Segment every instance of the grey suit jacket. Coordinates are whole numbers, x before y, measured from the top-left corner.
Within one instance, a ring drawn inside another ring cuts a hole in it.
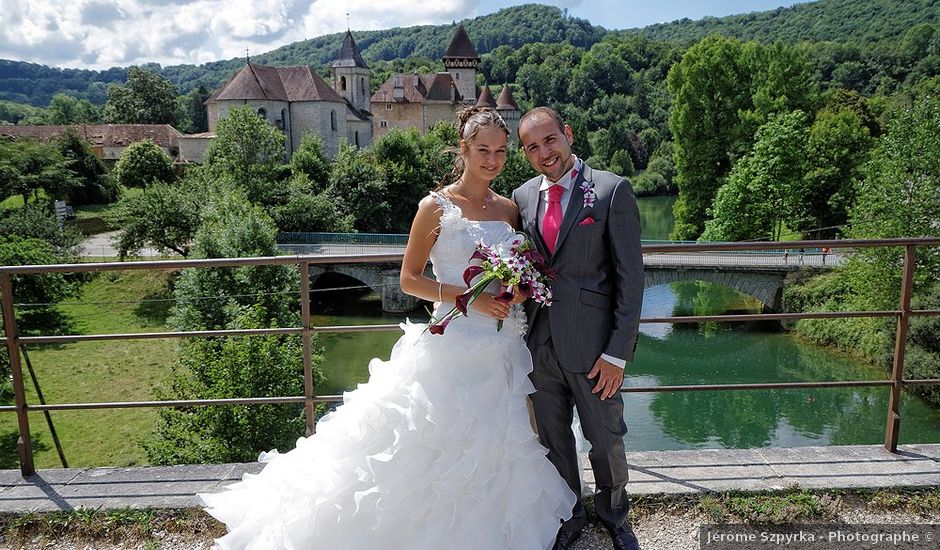
[[[634,193],[628,181],[612,173],[592,169],[586,163],[574,183],[559,233],[554,254],[549,254],[538,228],[537,217],[541,176],[531,179],[513,192],[513,199],[519,207],[521,227],[528,233],[557,275],[552,283],[553,303],[547,308],[552,340],[560,363],[569,372],[588,372],[602,352],[631,362],[635,353],[644,283],[639,216]],[[531,327],[545,308],[531,300],[527,304],[527,315]],[[593,206],[585,207],[582,185],[585,181],[593,184],[596,200]]]

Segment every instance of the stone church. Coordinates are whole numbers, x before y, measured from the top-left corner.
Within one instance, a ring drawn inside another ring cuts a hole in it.
[[[327,156],[336,156],[342,139],[359,147],[366,147],[393,128],[405,129],[413,127],[424,133],[441,121],[454,122],[458,111],[468,105],[483,105],[494,107],[508,124],[514,140],[520,117],[520,111],[508,86],[504,85],[496,101],[487,86],[481,88],[476,84],[480,59],[463,25],[459,25],[443,58],[446,71],[435,74],[393,74],[370,96],[370,69],[363,59],[350,31],[346,33],[338,56],[331,66],[331,85],[307,66],[275,67],[248,63],[207,99],[209,133],[181,137],[180,144],[181,158],[199,162],[220,121],[232,107],[249,105],[264,119],[284,132],[287,137],[287,155],[298,148],[304,135],[314,133],[321,136]]]
[[[335,156],[343,139],[362,148],[372,143],[373,135],[369,100],[370,70],[362,58],[351,33],[347,31],[337,59],[331,65],[332,87],[308,66],[288,67],[273,67],[248,63],[206,101],[210,133],[214,133],[217,123],[233,107],[249,105],[263,118],[284,132],[287,137],[287,151],[289,155],[298,147],[304,134],[315,133],[322,138],[325,154]]]

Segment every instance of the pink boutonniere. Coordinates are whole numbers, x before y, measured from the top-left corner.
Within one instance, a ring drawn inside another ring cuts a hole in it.
[[[584,198],[583,207],[586,208],[592,207],[596,199],[596,194],[594,190],[594,186],[593,182],[583,181],[580,186],[584,194]]]

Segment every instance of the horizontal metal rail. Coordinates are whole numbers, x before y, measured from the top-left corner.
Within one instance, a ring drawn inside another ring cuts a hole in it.
[[[297,255],[271,257],[88,263],[30,266],[0,266],[0,293],[7,347],[10,354],[16,405],[0,407],[0,411],[17,413],[20,435],[18,446],[21,469],[24,476],[34,472],[28,412],[171,407],[222,406],[264,404],[304,404],[308,436],[313,430],[313,404],[341,401],[340,395],[314,395],[312,386],[311,339],[315,333],[398,331],[399,324],[332,326],[310,326],[308,269],[313,265],[357,263],[401,263],[403,253],[390,254]],[[302,326],[262,329],[222,330],[80,335],[18,336],[15,320],[12,290],[12,276],[49,273],[117,271],[122,270],[177,270],[195,268],[224,268],[273,265],[296,266],[300,271],[302,286],[300,290]],[[19,352],[20,346],[46,344],[78,343],[87,341],[242,336],[300,335],[304,344],[304,395],[266,397],[89,403],[27,404]],[[824,249],[861,249],[877,247],[903,247],[905,251],[902,292],[899,310],[749,314],[731,315],[652,317],[640,319],[640,323],[698,323],[711,321],[738,322],[780,320],[857,318],[862,317],[898,319],[895,356],[891,380],[880,380],[730,384],[707,384],[623,387],[622,393],[765,390],[861,387],[889,387],[891,391],[884,447],[895,453],[900,420],[899,405],[900,390],[905,387],[940,385],[940,380],[929,379],[907,380],[903,378],[904,349],[909,318],[940,315],[940,310],[911,310],[910,304],[915,248],[919,246],[939,246],[940,238],[841,240],[734,243],[643,243],[643,254],[697,254],[707,252],[740,251],[799,250],[801,254]]]

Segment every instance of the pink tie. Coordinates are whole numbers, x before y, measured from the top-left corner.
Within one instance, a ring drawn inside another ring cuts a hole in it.
[[[554,251],[562,220],[561,198],[565,189],[560,185],[554,184],[548,188],[549,200],[542,224],[542,235],[548,247],[550,253],[554,253]]]

